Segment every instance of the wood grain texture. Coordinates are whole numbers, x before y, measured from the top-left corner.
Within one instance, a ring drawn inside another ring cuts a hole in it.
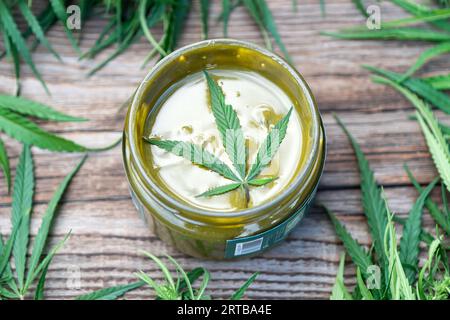
[[[328,138],[328,158],[317,198],[332,209],[361,243],[369,246],[370,240],[360,202],[359,179],[354,154],[345,136],[332,117],[333,112],[339,115],[362,146],[380,183],[384,185],[390,206],[397,213],[406,214],[417,196],[402,167],[406,162],[421,183],[428,183],[436,174],[418,125],[407,118],[413,107],[392,89],[371,83],[367,72],[359,66],[364,63],[400,71],[405,70],[428,44],[413,42],[343,41],[319,35],[320,31],[340,29],[364,21],[349,0],[326,0],[327,17],[321,17],[319,2],[315,0],[300,1],[298,13],[292,12],[290,0],[268,1],[283,39],[297,67],[310,85],[323,115]],[[259,257],[235,262],[202,261],[182,255],[156,238],[139,218],[130,200],[121,160],[121,151],[119,147],[107,152],[91,154],[73,181],[64,199],[51,235],[51,241],[56,242],[72,229],[72,236],[54,260],[48,273],[47,298],[70,298],[94,289],[133,281],[133,273],[141,268],[160,280],[161,275],[155,266],[139,254],[138,250],[147,250],[157,255],[168,253],[178,259],[187,269],[200,265],[207,267],[213,274],[209,293],[215,298],[226,298],[256,270],[262,273],[248,291],[247,298],[278,299],[305,298],[329,298],[342,248],[325,213],[315,206],[284,243]],[[48,97],[27,66],[23,67],[23,96],[47,103],[72,115],[89,118],[90,122],[55,124],[43,123],[43,127],[89,146],[107,145],[120,137],[125,112],[118,112],[120,105],[129,97],[150,68],[139,68],[150,47],[144,39],[125,54],[117,58],[94,76],[86,78],[87,72],[110,53],[101,53],[94,61],[78,61],[59,24],[48,33],[50,40],[65,62],[61,64],[41,46],[32,55],[52,94]],[[56,154],[33,148],[36,170],[37,184],[31,234],[35,235],[47,203],[58,184],[80,158],[80,154]],[[263,44],[259,32],[242,8],[238,8],[231,17],[229,33],[232,37]],[[200,17],[196,0],[180,44],[187,44],[200,40]],[[0,232],[9,234],[11,200],[2,181],[0,185]],[[100,15],[86,24],[81,46],[84,51],[93,44],[105,21]],[[0,63],[0,93],[13,93],[15,82],[11,65],[3,59]],[[222,25],[216,23],[220,8],[216,0],[211,11],[210,37],[222,37]],[[450,66],[448,59],[440,58],[427,65],[423,73],[432,74]],[[21,145],[5,137],[14,172]],[[403,17],[404,13],[391,5],[382,3],[382,19]],[[150,290],[142,289],[128,294],[129,298],[139,299],[152,297]],[[433,228],[432,222],[427,215],[424,220],[426,227]],[[353,275],[352,267],[348,267],[345,274]]]

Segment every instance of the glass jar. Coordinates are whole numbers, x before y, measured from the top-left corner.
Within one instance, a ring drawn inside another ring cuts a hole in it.
[[[229,39],[205,40],[177,50],[160,61],[148,74],[138,88],[132,99],[126,116],[123,140],[123,159],[133,201],[138,210],[155,234],[181,251],[192,256],[217,259],[230,259],[256,255],[282,241],[292,229],[301,219],[313,200],[324,165],[326,144],[324,128],[313,96],[304,79],[294,68],[276,54],[251,43]],[[171,195],[152,176],[152,167],[144,161],[144,155],[148,146],[142,139],[148,117],[156,114],[157,100],[174,84],[188,75],[205,69],[236,68],[242,70],[254,71],[272,81],[290,97],[306,131],[303,150],[306,156],[290,185],[271,200],[258,206],[233,212],[224,212],[210,211],[192,206]]]

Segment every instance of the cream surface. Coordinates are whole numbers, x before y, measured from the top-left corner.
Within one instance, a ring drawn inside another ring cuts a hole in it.
[[[208,210],[223,211],[232,211],[257,206],[273,198],[289,185],[299,168],[302,146],[302,131],[299,115],[294,111],[290,118],[286,136],[269,167],[263,170],[260,176],[275,175],[278,179],[262,187],[250,187],[250,203],[247,204],[241,192],[235,191],[214,197],[195,197],[210,188],[231,183],[231,181],[214,172],[194,165],[190,161],[149,145],[152,164],[158,178],[170,192],[188,204]],[[188,141],[202,146],[233,168],[225,151],[210,108],[206,81],[202,73],[197,73],[176,84],[161,102],[155,119],[148,130],[151,136],[157,136],[162,139]],[[253,161],[259,146],[275,123],[285,115],[293,104],[287,95],[275,84],[254,72],[231,70],[214,70],[210,73],[220,85],[225,95],[226,103],[231,104],[238,115],[249,149],[249,163]]]

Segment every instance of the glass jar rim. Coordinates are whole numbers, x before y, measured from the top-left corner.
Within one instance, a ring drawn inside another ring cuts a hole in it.
[[[205,40],[182,47],[174,51],[159,61],[148,73],[137,89],[132,99],[128,117],[131,119],[135,118],[138,110],[143,100],[146,89],[146,83],[153,77],[159,74],[159,70],[169,63],[192,50],[198,49],[216,44],[240,47],[255,51],[273,60],[288,71],[295,80],[304,95],[311,113],[311,118],[313,123],[312,130],[312,138],[313,140],[312,149],[305,163],[291,184],[279,194],[272,199],[260,205],[251,208],[229,212],[224,212],[204,209],[195,207],[181,201],[171,196],[167,193],[149,176],[144,168],[143,158],[139,156],[137,148],[138,139],[142,138],[133,134],[134,130],[133,121],[129,121],[125,131],[129,140],[131,158],[136,166],[139,176],[171,206],[183,212],[189,212],[191,216],[215,218],[248,218],[258,216],[258,212],[264,212],[282,201],[298,188],[301,183],[308,177],[318,155],[320,146],[319,140],[321,136],[320,131],[322,127],[320,118],[312,92],[306,82],[297,70],[281,57],[270,51],[255,44],[245,41],[226,38],[228,39],[217,39]]]

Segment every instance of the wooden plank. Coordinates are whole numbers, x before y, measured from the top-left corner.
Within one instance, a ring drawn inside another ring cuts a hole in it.
[[[324,30],[335,30],[365,21],[348,0],[327,0],[327,16],[322,18],[317,0],[302,0],[297,13],[292,13],[290,0],[269,1],[285,43],[296,65],[311,86],[323,115],[328,137],[328,159],[318,195],[318,202],[325,204],[338,214],[353,235],[364,245],[369,245],[370,240],[360,202],[359,177],[352,149],[345,136],[332,117],[333,112],[338,114],[361,145],[369,160],[379,182],[384,185],[391,209],[402,215],[406,214],[417,196],[401,167],[406,161],[421,183],[428,183],[436,174],[418,125],[407,117],[414,109],[401,96],[388,88],[371,83],[368,73],[359,66],[364,63],[400,71],[405,70],[427,45],[416,42],[411,43],[337,40],[318,34]],[[248,298],[328,298],[335,277],[341,246],[325,213],[317,205],[283,244],[259,257],[235,262],[204,261],[182,255],[156,238],[139,218],[131,202],[121,160],[121,151],[119,147],[107,152],[92,154],[74,180],[63,202],[50,240],[53,244],[72,229],[72,237],[56,258],[48,273],[47,298],[67,298],[106,286],[133,281],[133,273],[141,268],[157,279],[162,279],[156,267],[138,253],[141,248],[159,255],[167,253],[177,258],[187,269],[202,265],[211,270],[213,278],[209,292],[215,297],[226,298],[257,269],[262,274],[248,292]],[[103,53],[93,61],[79,61],[68,42],[62,29],[59,25],[49,32],[50,41],[63,58],[64,64],[59,63],[41,46],[32,56],[53,94],[48,97],[27,66],[22,76],[24,96],[47,103],[70,114],[89,118],[90,122],[57,124],[42,123],[43,127],[89,146],[104,146],[120,137],[125,113],[118,111],[123,102],[129,97],[150,68],[139,68],[150,47],[144,39],[91,78],[86,78],[87,72],[111,52]],[[58,184],[80,159],[80,154],[56,154],[33,148],[37,182],[34,218],[30,234],[36,235],[40,219],[51,196]],[[233,13],[230,23],[230,36],[263,44],[258,30],[242,7]],[[187,44],[200,40],[199,4],[195,3],[180,44]],[[2,182],[0,188],[0,232],[9,234],[11,201]],[[92,45],[106,20],[100,16],[86,24],[81,45],[83,52]],[[15,82],[10,64],[3,59],[0,63],[0,93],[12,93]],[[215,22],[221,8],[217,0],[212,7],[210,37],[222,37],[222,26]],[[387,20],[405,16],[403,12],[389,4],[382,3],[382,16]],[[11,139],[5,138],[14,170],[21,146]],[[432,74],[450,65],[447,59],[438,59],[425,67],[425,73]],[[152,297],[151,290],[143,289],[129,294],[130,298],[143,299]],[[432,230],[434,224],[427,215],[423,223]],[[350,277],[354,272],[349,266],[345,271]]]

